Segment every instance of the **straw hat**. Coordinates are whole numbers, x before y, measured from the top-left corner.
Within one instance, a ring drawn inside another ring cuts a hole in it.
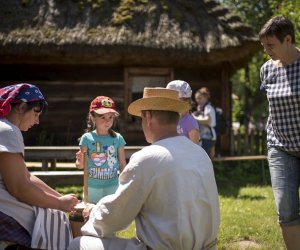
[[[137,100],[131,103],[128,108],[128,112],[132,115],[137,116],[141,116],[141,111],[146,110],[152,110],[171,111],[181,113],[187,112],[190,108],[189,103],[179,100],[178,91],[164,88],[152,88],[144,87],[143,98]]]

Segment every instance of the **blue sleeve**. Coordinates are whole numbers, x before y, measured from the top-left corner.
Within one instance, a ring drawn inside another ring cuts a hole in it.
[[[79,146],[86,146],[87,148],[88,144],[88,140],[87,137],[88,133],[86,133],[83,135],[82,136],[80,139]]]
[[[117,133],[117,135],[119,147],[124,147],[126,144],[126,142],[121,134]]]

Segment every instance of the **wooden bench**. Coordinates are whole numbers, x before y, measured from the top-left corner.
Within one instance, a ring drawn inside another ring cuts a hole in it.
[[[42,171],[31,172],[48,183],[51,183],[51,186],[55,186],[57,184],[62,184],[66,185],[73,184],[83,184],[83,172],[79,170],[80,171],[54,171],[59,167],[68,168],[72,168],[76,169],[75,164],[75,155],[79,148],[78,146],[57,146],[49,147],[46,146],[42,147],[25,147],[25,161],[37,161],[42,162]],[[263,184],[266,182],[265,173],[265,160],[267,160],[267,155],[249,155],[247,156],[229,156],[217,157],[211,160],[214,162],[244,161],[261,161],[262,177]],[[127,161],[133,153],[143,148],[143,146],[125,146],[125,152]],[[69,161],[69,163],[57,162],[57,160],[65,161]],[[50,167],[51,171],[48,171],[48,163],[50,163]]]
[[[76,157],[76,153],[79,149],[79,147],[77,146],[36,146],[32,147],[25,147],[25,161],[37,161],[42,162],[42,170],[47,172],[49,163],[50,163],[50,169],[52,170],[56,170],[57,164],[57,160],[59,160],[69,162],[75,162]],[[125,155],[126,159],[129,159],[132,154],[137,151],[141,149],[143,146],[125,146]],[[74,163],[74,167],[75,169],[75,165]]]
[[[35,175],[44,181],[49,185],[55,187],[59,185],[83,185],[83,170],[78,170],[75,166],[75,161],[76,153],[80,148],[77,146],[39,146],[37,147],[25,147],[25,162],[34,161],[42,164],[42,171],[31,171],[31,173]],[[125,156],[127,161],[133,153],[143,148],[143,146],[125,146]],[[55,171],[58,167],[74,169],[71,171]],[[57,162],[57,160],[67,161],[69,162]],[[50,162],[50,172],[48,166]],[[27,164],[31,165],[32,163]]]
[[[61,185],[65,186],[72,185],[82,185],[83,187],[83,171],[81,170],[75,170],[71,171],[31,171],[31,175],[32,174],[36,176],[40,179],[42,180],[50,186],[54,188]]]

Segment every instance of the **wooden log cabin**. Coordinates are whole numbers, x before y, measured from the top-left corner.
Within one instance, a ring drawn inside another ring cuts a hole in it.
[[[29,82],[39,86],[49,103],[48,113],[42,116],[40,124],[24,135],[26,145],[77,145],[77,140],[83,132],[90,102],[95,96],[104,95],[112,97],[116,102],[120,115],[115,129],[122,133],[128,145],[146,145],[138,119],[127,114],[127,106],[131,101],[141,97],[144,86],[166,86],[167,82],[174,79],[180,79],[188,81],[194,91],[203,86],[209,87],[212,94],[212,102],[223,109],[229,121],[231,116],[231,89],[230,76],[238,69],[244,66],[260,46],[250,27],[243,24],[240,19],[214,0],[193,0],[183,1],[179,0],[103,1],[90,0],[72,1],[48,0],[43,1],[25,0],[12,0],[1,3],[0,11],[0,87],[17,82]],[[221,140],[222,149],[225,153],[230,148],[229,131]]]

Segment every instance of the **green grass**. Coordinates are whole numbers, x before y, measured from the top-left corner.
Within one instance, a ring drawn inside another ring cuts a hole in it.
[[[218,250],[249,249],[278,250],[285,249],[278,224],[272,191],[270,185],[244,184],[240,184],[227,181],[218,181],[219,198],[221,214],[221,222],[218,237]],[[119,237],[130,238],[135,236],[135,226],[133,222],[127,229],[117,233]],[[72,187],[58,188],[58,191],[64,193],[73,192],[80,196],[82,187]],[[258,248],[251,247],[243,248],[237,244],[241,241],[250,241],[256,244]]]
[[[237,242],[246,240],[256,243],[259,249],[276,250],[284,249],[284,246],[279,227],[277,223],[277,218],[273,196],[272,190],[270,186],[252,186],[247,185],[243,186],[235,186],[228,184],[224,185],[219,185],[219,196],[221,215],[221,223],[218,238],[219,240],[218,249],[241,249],[237,246]],[[256,249],[254,248],[246,248],[249,249]]]

